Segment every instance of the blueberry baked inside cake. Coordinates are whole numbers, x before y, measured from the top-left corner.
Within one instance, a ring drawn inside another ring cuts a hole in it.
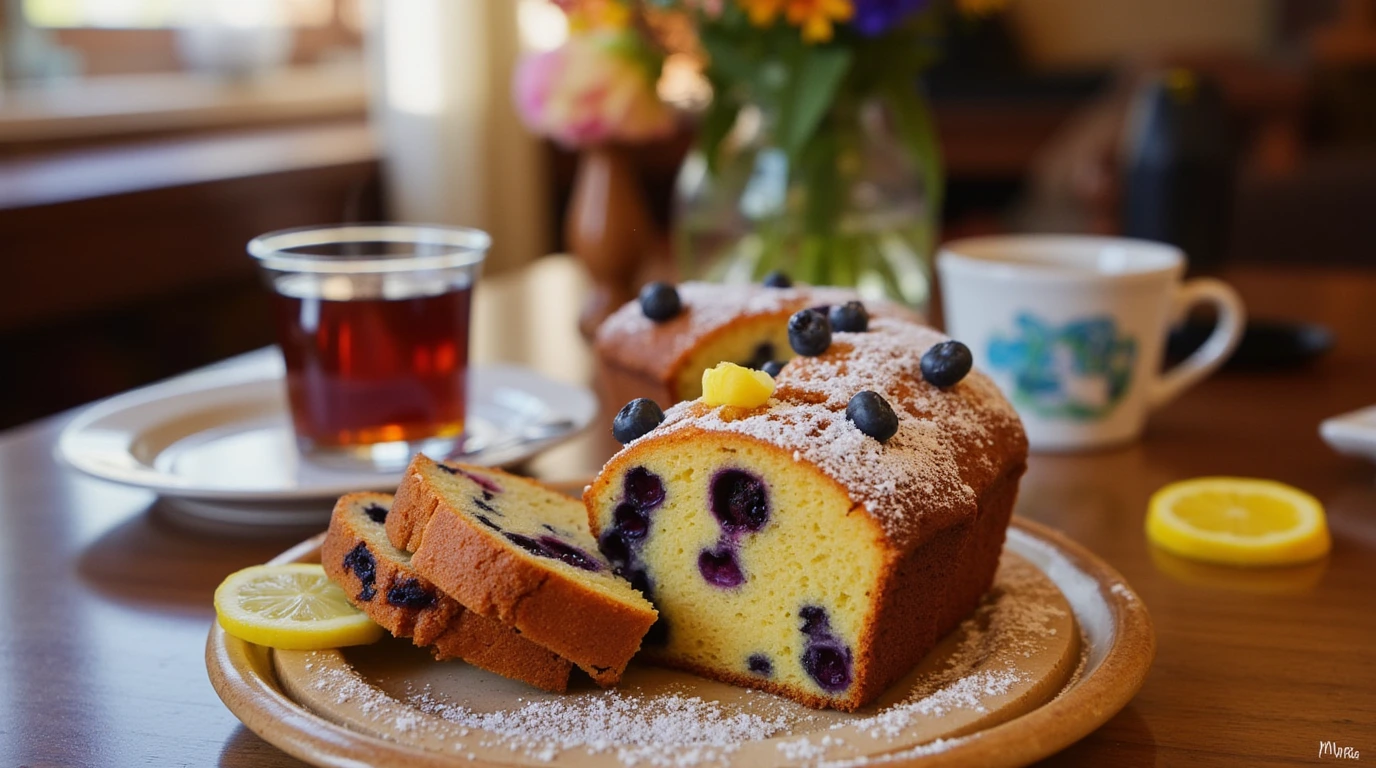
[[[413,639],[416,645],[429,648],[438,660],[461,659],[473,665],[554,693],[566,691],[572,663],[527,639],[512,628],[468,610],[411,568],[411,555],[391,545],[383,528],[394,502],[390,494],[366,493],[346,494],[337,501],[321,551],[322,564],[327,574],[344,589],[349,601],[396,637]]]
[[[437,462],[419,454],[407,469],[385,522],[387,536],[395,547],[410,552],[412,568],[471,611],[515,628],[524,637],[575,663],[601,685],[615,685],[657,616],[651,604],[612,569],[590,532],[586,510],[580,502],[530,480],[489,468]]]
[[[986,376],[970,370],[968,350],[926,327],[882,316],[852,322],[806,309],[788,319],[785,342],[795,354],[777,372],[773,394],[737,406],[731,393],[710,392],[658,414],[645,406],[618,422],[618,437],[629,444],[609,461],[584,496],[601,552],[660,612],[643,650],[651,659],[718,679],[784,694],[811,706],[853,710],[875,699],[973,610],[992,581],[1026,457],[1026,439],[1014,410]],[[739,389],[757,393],[756,382]]]

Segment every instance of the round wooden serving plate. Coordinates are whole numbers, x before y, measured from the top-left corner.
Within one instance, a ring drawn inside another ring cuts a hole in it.
[[[1015,519],[994,586],[982,606],[877,703],[855,714],[812,711],[780,697],[729,686],[683,673],[634,664],[617,690],[603,692],[584,679],[564,695],[547,694],[457,662],[438,663],[406,641],[390,639],[368,647],[312,652],[276,651],[240,641],[214,625],[206,644],[209,678],[224,702],[250,729],[290,754],[318,766],[618,766],[636,764],[767,766],[817,765],[1022,766],[1060,750],[1091,732],[1127,704],[1142,684],[1154,654],[1154,637],[1145,606],[1108,565],[1043,525]],[[320,536],[279,555],[273,562],[318,561]]]

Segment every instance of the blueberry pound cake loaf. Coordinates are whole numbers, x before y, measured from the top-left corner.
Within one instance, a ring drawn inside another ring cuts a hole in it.
[[[804,310],[789,321],[790,343],[800,353],[778,371],[759,405],[720,404],[716,395],[678,404],[647,423],[618,426],[627,445],[609,461],[584,496],[601,551],[655,604],[661,616],[645,642],[650,659],[721,680],[783,694],[810,706],[852,711],[876,699],[975,608],[992,581],[1026,459],[1026,437],[1014,410],[986,376],[970,370],[969,350],[929,328],[882,317],[851,325],[858,331],[833,331],[822,314]],[[763,372],[746,372],[753,388]]]
[[[842,305],[859,299],[857,292],[844,288],[747,284],[727,285],[687,282],[675,286],[650,284],[639,298],[619,308],[599,326],[594,345],[599,383],[612,402],[625,402],[641,396],[665,405],[700,397],[702,371],[722,361],[731,361],[749,368],[762,368],[767,364],[784,362],[794,356],[786,334],[789,317],[802,308]],[[871,314],[917,321],[918,316],[906,307],[884,302],[871,302],[866,306]]]
[[[471,611],[515,628],[523,637],[571,661],[604,687],[616,684],[658,615],[652,605],[623,579],[601,555],[590,532],[586,510],[580,502],[530,480],[488,468],[436,462],[419,454],[407,469],[386,522],[387,537],[395,547],[411,552],[412,568]]]
[[[411,638],[417,646],[429,646],[437,660],[460,659],[478,667],[553,692],[565,692],[572,667],[570,662],[523,637],[517,630],[468,610],[412,569],[410,555],[390,545],[383,526],[393,504],[393,496],[380,493],[352,493],[338,499],[321,552],[322,565],[331,579],[342,586],[350,602],[398,638]]]

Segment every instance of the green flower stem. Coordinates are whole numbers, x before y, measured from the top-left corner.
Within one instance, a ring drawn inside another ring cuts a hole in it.
[[[868,295],[880,294],[924,308],[929,295],[930,257],[935,237],[940,188],[934,129],[924,104],[897,105],[898,101],[921,102],[916,90],[880,87],[873,94],[888,110],[888,137],[865,111],[872,102],[843,91],[833,100],[814,132],[795,153],[781,149],[775,129],[780,120],[763,107],[763,127],[749,147],[727,155],[708,175],[726,197],[704,198],[708,206],[681,218],[678,227],[695,230],[680,237],[686,262],[716,279],[760,278],[776,268],[805,283],[858,286]],[[745,231],[722,212],[728,204],[746,217]],[[894,173],[909,175],[911,188],[894,182]],[[886,164],[905,159],[911,167],[896,169]],[[705,251],[692,254],[689,243],[698,243]],[[722,232],[713,232],[714,221],[723,222]],[[873,180],[865,177],[876,169],[880,175]]]

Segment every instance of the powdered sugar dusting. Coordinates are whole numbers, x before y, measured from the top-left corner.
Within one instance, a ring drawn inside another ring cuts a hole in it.
[[[424,724],[424,718],[417,712],[396,708],[396,700],[351,672],[331,665],[311,662],[305,665],[306,669],[314,672],[313,687],[333,698],[338,703],[353,702],[363,716],[387,730],[409,733],[419,730]]]
[[[664,323],[656,323],[644,315],[638,301],[632,301],[622,306],[605,320],[598,330],[598,337],[610,338],[650,334],[669,329],[686,347],[696,343],[701,337],[740,318],[779,313],[788,310],[826,304],[834,304],[859,299],[857,292],[841,288],[800,286],[786,289],[768,288],[752,284],[717,284],[689,281],[676,286],[684,310],[679,317]]]
[[[1134,602],[1136,598],[1133,592],[1124,584],[1120,582],[1115,582],[1110,587],[1110,592],[1127,602]]]
[[[991,698],[1007,695],[1023,683],[1031,683],[1017,667],[1016,657],[1029,657],[1047,646],[1042,638],[1055,631],[1050,625],[1067,613],[1046,597],[1046,590],[1055,590],[1028,568],[1005,568],[993,595],[959,629],[961,640],[941,671],[920,678],[907,695],[897,704],[853,722],[836,724],[833,728],[855,728],[875,739],[896,739],[923,718],[938,717],[957,710],[986,713]],[[815,764],[829,768],[847,768],[905,760],[945,750],[958,740],[938,740],[890,754],[821,761]],[[791,748],[815,758],[826,752],[822,741],[803,738]]]
[[[674,362],[689,352],[706,338],[729,325],[743,319],[777,315],[781,324],[795,311],[815,306],[840,304],[861,298],[855,291],[843,288],[799,286],[785,289],[770,288],[755,284],[713,284],[698,282],[683,282],[676,287],[684,310],[679,315],[665,322],[655,322],[645,316],[637,300],[622,306],[604,321],[597,331],[597,346],[615,348],[631,343],[640,348],[654,351],[655,360]],[[884,313],[912,317],[914,313],[899,305],[871,302],[871,313]],[[635,367],[640,363],[647,372],[656,361],[648,359],[620,359],[621,364]]]
[[[989,698],[1006,694],[1025,680],[1016,663],[1016,658],[1028,658],[1045,646],[1044,636],[1055,631],[1050,625],[1067,613],[1052,601],[1034,598],[1039,591],[1053,588],[1033,577],[1034,571],[1021,569],[1005,569],[995,600],[987,600],[961,627],[962,640],[943,670],[919,682],[900,704],[852,725],[871,730],[872,735],[895,736],[907,728],[916,717],[940,716],[956,709],[986,712],[985,703]]]
[[[775,743],[758,745],[791,764],[857,767],[932,754],[959,743],[941,739],[911,747],[912,730],[928,719],[959,712],[983,713],[995,707],[993,700],[1031,683],[1018,668],[1017,659],[1044,651],[1053,624],[1066,613],[1047,593],[1055,589],[1025,563],[1002,567],[996,585],[979,609],[957,629],[957,640],[938,669],[919,674],[897,702],[867,714],[814,713],[784,699],[757,692],[743,692],[744,699],[733,704],[702,698],[678,683],[646,692],[600,691],[520,699],[496,711],[483,711],[427,688],[408,690],[399,700],[362,679],[352,668],[310,663],[313,687],[339,702],[352,702],[365,720],[407,742],[423,737],[458,756],[490,754],[494,750],[543,763],[571,754],[603,755],[627,766],[755,765],[762,753],[741,754],[742,748],[777,736]],[[870,740],[891,744],[902,751],[874,756],[856,756],[859,751],[876,751]]]
[[[427,736],[466,756],[475,748],[510,751],[541,762],[552,761],[567,750],[580,750],[590,754],[614,754],[622,765],[689,766],[723,763],[745,743],[766,739],[812,718],[790,703],[764,694],[755,694],[748,707],[735,708],[681,692],[660,692],[649,696],[607,691],[542,700],[518,701],[517,706],[494,712],[480,712],[423,690],[410,693],[403,702],[358,677],[351,669],[309,662],[306,668],[314,673],[313,687],[339,703],[352,703],[363,718],[386,732]]]
[[[814,741],[806,737],[794,740],[782,741],[777,744],[777,749],[788,761],[799,762],[812,760],[822,756],[832,747],[844,745],[845,741],[837,737],[827,734]]]
[[[686,765],[714,762],[739,749],[742,743],[765,739],[793,725],[799,718],[780,712],[768,714],[731,710],[721,704],[681,693],[646,696],[609,691],[568,699],[531,701],[511,710],[484,714],[456,704],[447,704],[425,693],[412,697],[411,703],[421,710],[470,729],[480,730],[495,737],[492,743],[527,745],[538,743],[542,749],[554,751],[581,748],[591,753],[614,752],[623,764]]]
[[[696,401],[677,404],[667,412],[665,422],[641,441],[687,429],[741,434],[792,452],[795,460],[809,462],[847,489],[901,546],[916,546],[928,536],[974,513],[978,492],[1025,452],[1025,440],[1015,412],[987,377],[974,371],[956,386],[941,390],[921,380],[921,354],[947,337],[929,328],[887,318],[875,318],[866,333],[835,333],[831,349],[820,357],[793,359],[780,373],[775,394],[766,407],[747,411],[725,407],[709,408]],[[863,433],[844,416],[849,399],[861,390],[876,390],[899,414],[898,433],[883,444]]]

